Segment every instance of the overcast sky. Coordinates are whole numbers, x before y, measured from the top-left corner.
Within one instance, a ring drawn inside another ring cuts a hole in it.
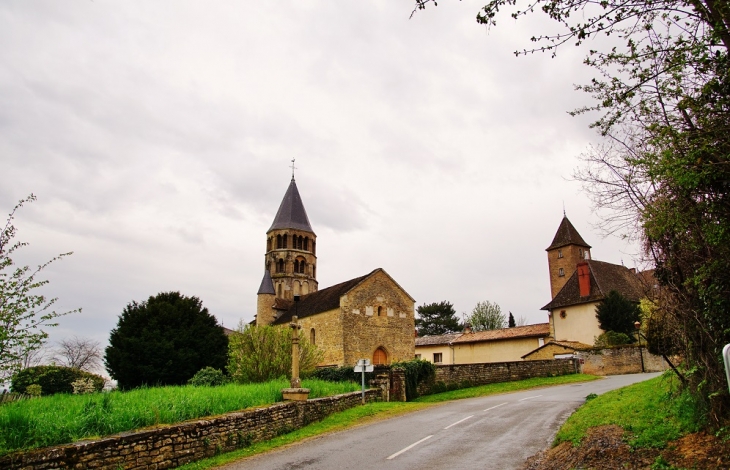
[[[235,2],[213,1],[4,0],[0,5],[0,207],[4,214],[32,191],[39,199],[17,214],[18,240],[30,242],[16,261],[34,265],[64,251],[75,253],[45,270],[46,294],[58,297],[58,310],[82,308],[82,313],[65,316],[51,333],[52,342],[74,334],[105,343],[125,305],[171,289],[196,297],[228,328],[252,320],[263,270],[266,234],[291,178],[291,159],[296,158],[296,181],[318,241],[318,278],[320,289],[383,268],[420,304],[448,300],[460,315],[486,299],[533,323],[548,321],[541,307],[550,301],[546,252],[565,211],[598,259],[632,266],[636,248],[612,237],[604,239],[594,225],[599,221],[579,183],[570,179],[581,154],[599,137],[587,127],[591,117],[570,117],[566,112],[591,101],[572,87],[589,79],[591,71],[580,64],[585,51],[567,47],[554,59],[544,54],[515,58],[513,50],[528,47],[537,27],[550,28],[538,18],[516,23],[505,16],[491,32],[474,21],[483,0],[445,1],[411,16],[412,0]]]

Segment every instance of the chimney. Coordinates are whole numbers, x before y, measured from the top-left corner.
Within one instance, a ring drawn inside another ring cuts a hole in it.
[[[580,296],[582,297],[586,297],[590,295],[591,288],[590,275],[590,270],[587,262],[584,261],[577,264],[577,270],[579,286]]]
[[[463,333],[465,334],[469,334],[472,332],[471,325],[467,323],[464,327],[463,329]]]

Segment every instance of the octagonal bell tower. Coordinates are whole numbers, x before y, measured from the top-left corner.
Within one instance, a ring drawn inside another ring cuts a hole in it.
[[[265,275],[258,293],[259,297],[259,305],[256,323],[271,323],[265,317],[272,316],[262,311],[262,300],[271,306],[277,299],[292,300],[295,295],[304,295],[318,291],[318,283],[316,279],[316,236],[311,226],[293,175],[291,181],[271,226],[267,231],[265,261]]]

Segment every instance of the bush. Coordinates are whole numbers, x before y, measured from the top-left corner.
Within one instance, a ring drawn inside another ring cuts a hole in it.
[[[607,331],[596,338],[594,346],[599,348],[622,345],[628,344],[632,343],[632,339],[626,334],[612,331]]]
[[[332,382],[353,382],[360,383],[362,379],[361,373],[354,373],[354,366],[343,366],[341,367],[330,367],[317,369],[312,373],[312,377],[315,378]],[[367,372],[365,375],[365,381],[367,385],[374,377],[376,375],[372,372]]]
[[[28,393],[28,386],[37,385],[41,387],[41,393],[43,396],[52,395],[58,393],[74,393],[73,383],[83,379],[88,379],[93,385],[95,391],[101,391],[105,383],[105,379],[98,375],[83,371],[79,369],[57,366],[36,366],[24,369],[13,376],[11,380],[11,391],[18,393]]]
[[[187,383],[194,386],[214,386],[223,385],[229,382],[229,378],[219,369],[216,369],[212,367],[205,367],[196,373]]]
[[[406,385],[406,397],[407,401],[411,401],[419,396],[417,389],[419,383],[432,381],[435,376],[435,365],[429,361],[418,359],[408,361],[398,362],[392,364],[393,368],[401,369],[405,371]]]
[[[292,367],[291,356],[292,347],[291,338],[291,332],[289,328],[273,326],[257,326],[241,323],[234,334],[229,337],[229,346],[228,373],[233,380],[238,383],[257,383],[290,376]],[[300,330],[299,357],[300,377],[305,377],[312,374],[322,357],[322,352],[314,345],[309,342]]]

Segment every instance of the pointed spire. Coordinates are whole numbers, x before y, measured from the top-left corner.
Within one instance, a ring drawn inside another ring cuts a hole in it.
[[[547,251],[569,245],[573,245],[585,247],[590,249],[592,247],[586,243],[565,215],[564,216],[552,242],[546,250]]]
[[[257,295],[262,294],[274,294],[275,296],[275,291],[272,279],[268,269],[266,269],[261,284],[257,293]]]
[[[306,211],[304,207],[293,176],[290,184],[278,210],[273,223],[267,232],[277,229],[297,229],[314,233],[311,227]]]

